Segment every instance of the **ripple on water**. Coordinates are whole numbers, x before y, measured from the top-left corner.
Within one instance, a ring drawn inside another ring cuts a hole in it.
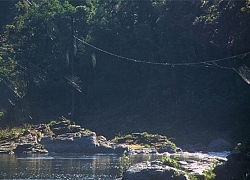
[[[226,158],[230,153],[229,151],[223,151],[221,152],[208,152],[208,155],[222,158]]]

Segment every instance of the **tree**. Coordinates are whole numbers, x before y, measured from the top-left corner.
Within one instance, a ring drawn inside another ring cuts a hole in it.
[[[38,85],[38,86],[45,82],[55,72],[62,70],[66,63],[65,62],[60,62],[65,56],[65,48],[67,45],[70,20],[70,16],[74,11],[76,9],[67,2],[61,3],[57,0],[51,1],[33,1],[29,4],[27,1],[19,2],[15,5],[19,13],[15,18],[14,22],[10,25],[6,25],[6,29],[2,38],[3,45],[2,46],[2,52],[4,61],[13,61],[15,66],[8,78],[14,88],[23,96],[34,86]],[[7,56],[9,60],[6,60]],[[60,25],[55,25],[57,23]]]
[[[250,38],[249,33],[250,28],[249,21],[250,16],[249,9],[249,1],[244,1],[225,0],[221,1],[204,1],[201,5],[201,13],[196,19],[194,23],[197,27],[202,26],[203,32],[203,36],[200,42],[208,42],[215,46],[240,51],[238,52],[243,52],[249,49],[248,43]]]

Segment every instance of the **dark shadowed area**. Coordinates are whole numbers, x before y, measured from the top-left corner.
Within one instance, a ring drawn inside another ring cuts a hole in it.
[[[139,1],[107,1],[99,0],[77,1],[73,0],[65,1],[53,0],[49,1],[31,0],[25,1],[0,1],[1,12],[0,79],[0,124],[1,128],[16,126],[28,123],[32,124],[45,123],[64,117],[72,121],[109,138],[134,132],[146,132],[165,135],[178,144],[194,143],[202,143],[206,145],[211,141],[218,138],[226,139],[233,144],[243,141],[248,141],[250,137],[250,48],[249,44],[250,40],[250,16],[249,1],[235,1],[231,0],[213,1],[157,1],[151,0]]]

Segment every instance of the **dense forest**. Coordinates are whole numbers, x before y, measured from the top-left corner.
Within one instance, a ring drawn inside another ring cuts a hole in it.
[[[158,133],[181,139],[189,137],[193,139],[220,136],[239,141],[249,140],[250,136],[250,66],[250,0],[244,0],[195,0],[191,1],[175,0],[80,0],[27,0],[19,1],[0,1],[1,26],[0,63],[0,104],[0,123],[1,127],[20,125],[26,123],[33,124],[47,122],[63,116],[108,137],[116,134],[147,131],[153,133]]]

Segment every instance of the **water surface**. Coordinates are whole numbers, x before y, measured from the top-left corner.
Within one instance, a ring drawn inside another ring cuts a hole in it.
[[[108,180],[115,179],[120,176],[121,172],[120,168],[121,164],[119,161],[120,155],[108,154],[51,154],[47,155],[39,154],[17,154],[19,155],[0,154],[0,179],[75,179],[98,180],[96,179],[104,180]],[[140,162],[146,160],[151,160],[157,157],[139,155],[130,157],[132,163]]]
[[[112,180],[120,177],[121,173],[121,166],[124,165],[119,162],[119,159],[123,155],[111,154],[72,154],[69,153],[65,154],[10,154],[0,154],[0,179],[73,179],[96,180]],[[184,154],[179,155],[185,159],[194,159],[201,160],[205,156],[209,155],[210,156],[225,157],[230,152],[211,152],[207,154],[198,153]],[[129,157],[131,164],[148,160],[154,160],[160,157],[160,155],[133,155]]]

